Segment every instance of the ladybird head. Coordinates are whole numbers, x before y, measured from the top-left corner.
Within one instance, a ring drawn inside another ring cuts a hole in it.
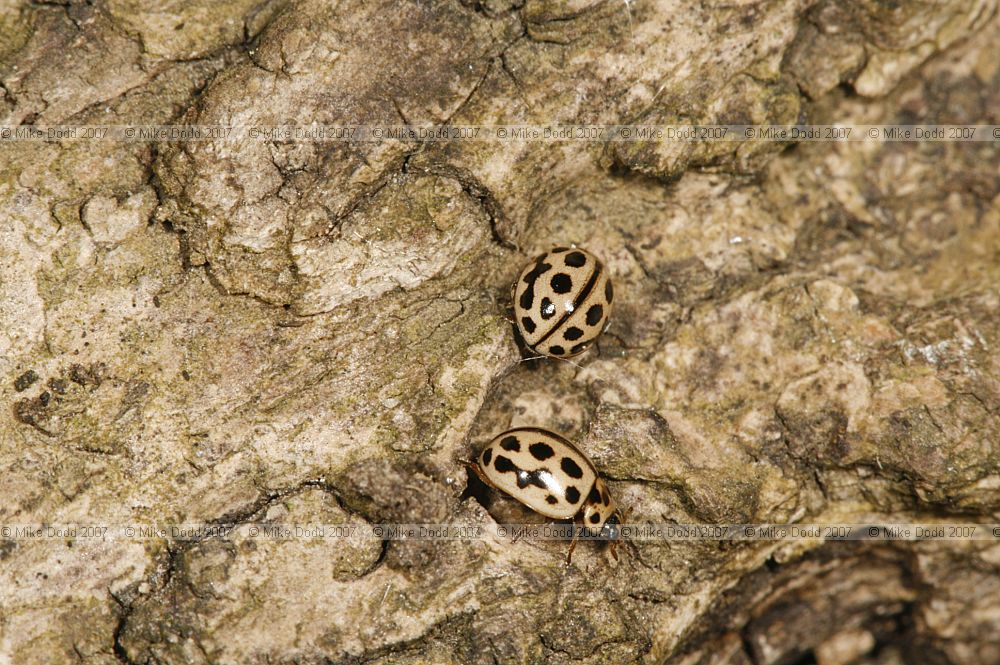
[[[606,485],[601,479],[597,478],[584,503],[581,518],[582,524],[590,538],[611,539],[615,532],[615,522],[611,521],[617,512],[617,506]]]
[[[623,520],[620,511],[616,511],[604,524],[601,529],[600,535],[601,539],[612,541],[616,541],[620,540],[622,536],[620,526]]]

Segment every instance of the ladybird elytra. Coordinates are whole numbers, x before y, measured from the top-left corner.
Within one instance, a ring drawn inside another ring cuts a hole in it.
[[[604,330],[611,314],[614,292],[607,270],[598,258],[582,248],[558,247],[537,257],[522,270],[512,289],[515,323],[526,346],[534,352],[551,357],[571,357],[583,352]]]
[[[549,518],[563,520],[572,519],[593,533],[606,531],[605,524],[612,526],[624,521],[608,488],[587,456],[572,443],[556,433],[539,428],[523,427],[503,432],[490,441],[480,453],[471,468],[484,483],[507,494],[532,510]],[[575,539],[570,548],[571,555]]]

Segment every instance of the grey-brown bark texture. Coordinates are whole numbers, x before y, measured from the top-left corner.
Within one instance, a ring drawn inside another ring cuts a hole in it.
[[[493,520],[466,489],[461,459],[502,428],[532,422],[579,440],[637,521],[714,522],[996,520],[1000,509],[1000,157],[996,143],[692,143],[246,142],[0,144],[0,468],[0,523],[423,522]],[[390,2],[220,0],[0,2],[0,114],[6,123],[395,124],[917,122],[1000,123],[1000,31],[995,0],[739,0],[731,3],[565,0]],[[586,544],[566,569],[562,543],[440,541],[390,545],[236,540],[83,543],[0,539],[0,663],[792,663],[1000,663],[1000,547],[986,543],[642,543],[618,564]],[[611,329],[578,363],[521,362],[505,309],[510,281],[530,255],[568,242],[602,255],[616,280],[618,302]]]

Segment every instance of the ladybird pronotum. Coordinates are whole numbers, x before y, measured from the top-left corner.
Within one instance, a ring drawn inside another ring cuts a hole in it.
[[[598,532],[609,537],[614,547],[618,535],[617,526],[624,520],[608,488],[587,456],[569,441],[557,434],[543,429],[526,427],[508,430],[500,434],[487,444],[470,467],[486,485],[509,495],[535,512],[553,519],[574,519],[592,532]],[[571,557],[575,542],[575,534],[567,560]]]
[[[605,329],[611,312],[614,295],[612,284],[606,269],[597,257],[583,249],[558,247],[538,257],[523,269],[512,288],[516,325],[527,347],[538,354],[554,357],[570,357],[583,352]]]

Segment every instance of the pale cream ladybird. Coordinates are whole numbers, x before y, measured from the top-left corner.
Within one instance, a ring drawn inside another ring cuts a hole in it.
[[[485,447],[470,467],[485,484],[509,495],[532,510],[550,518],[564,520],[572,519],[594,534],[609,538],[613,557],[618,535],[618,527],[624,520],[608,488],[584,453],[560,435],[543,429],[526,427],[512,429],[497,436]],[[569,550],[567,562],[571,557],[578,533],[574,529],[574,538]]]
[[[584,249],[558,247],[538,257],[523,269],[512,289],[516,325],[527,347],[541,355],[566,358],[581,353],[602,333],[608,323],[614,297],[613,287],[607,271],[599,259]]]

